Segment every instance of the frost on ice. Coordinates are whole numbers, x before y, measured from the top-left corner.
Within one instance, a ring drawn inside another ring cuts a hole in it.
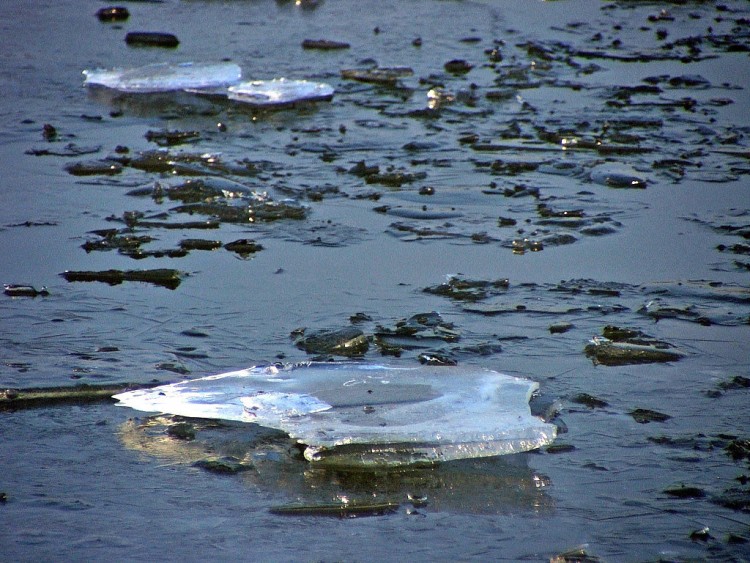
[[[489,370],[421,367],[411,368],[356,364],[312,364],[306,365],[257,367],[164,386],[115,395],[122,405],[148,412],[158,412],[191,417],[244,421],[282,430],[307,447],[304,454],[308,461],[335,466],[394,466],[410,464],[428,464],[456,459],[494,456],[531,450],[553,442],[557,428],[530,414],[528,401],[539,384]]]
[[[105,69],[83,70],[84,84],[88,86],[99,86],[117,90],[126,93],[145,93],[164,92],[195,89],[199,90],[226,87],[237,84],[241,81],[242,71],[238,65],[229,62],[211,63],[199,63],[188,62],[178,64],[160,63],[129,69]]]

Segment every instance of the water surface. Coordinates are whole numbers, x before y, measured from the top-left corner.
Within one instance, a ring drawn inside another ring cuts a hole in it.
[[[733,460],[723,449],[734,439],[748,439],[747,389],[730,383],[748,375],[750,352],[747,235],[748,224],[748,11],[743,2],[660,5],[628,2],[359,2],[356,12],[346,3],[168,1],[126,3],[131,17],[121,24],[102,23],[94,16],[101,2],[49,2],[0,6],[4,48],[0,58],[0,269],[4,283],[47,286],[49,297],[0,298],[0,387],[9,388],[119,382],[171,382],[268,362],[309,360],[289,334],[351,326],[350,316],[363,312],[356,326],[374,339],[363,360],[416,366],[421,353],[534,379],[547,397],[560,398],[566,432],[557,441],[575,448],[451,466],[412,479],[361,480],[309,471],[276,435],[270,453],[234,427],[202,434],[192,446],[128,420],[137,414],[108,404],[1,413],[3,550],[11,559],[180,559],[249,557],[267,560],[544,559],[579,545],[607,561],[703,558],[743,560],[748,538],[746,460]],[[278,202],[290,198],[307,210],[304,220],[222,224],[214,230],[139,228],[134,234],[154,238],[142,250],[175,249],[183,239],[254,240],[264,249],[245,257],[224,249],[136,260],[115,250],[86,252],[80,245],[101,240],[93,231],[126,228],[118,219],[132,211],[174,222],[209,218],[173,211],[182,202],[128,195],[135,187],[176,186],[189,177],[125,167],[117,176],[73,176],[67,164],[158,149],[145,134],[165,130],[198,131],[198,141],[168,148],[175,154],[214,154],[236,169],[220,174]],[[247,79],[307,79],[335,86],[333,101],[261,114],[236,105],[186,96],[120,97],[85,90],[82,69],[224,59],[239,63]],[[687,352],[680,362],[612,367],[593,364],[582,350],[607,324],[634,328]],[[403,503],[397,514],[348,520],[274,516],[268,508],[300,500],[321,502],[369,494]],[[424,339],[386,357],[373,336],[416,314],[435,311],[461,335],[458,341]],[[174,268],[184,274],[176,290],[143,283],[68,283],[60,272]],[[210,449],[282,460],[260,463],[253,475],[217,476],[190,466]],[[428,292],[453,274],[474,281],[510,280],[508,286],[471,301]],[[375,66],[412,68],[393,89],[344,79],[340,70]],[[181,39],[177,49],[131,48],[123,40],[128,31],[164,31]],[[348,41],[349,50],[305,51],[303,39]],[[351,173],[359,161],[405,179],[402,183]],[[63,150],[69,143],[97,150],[82,156],[38,156],[28,151]],[[667,422],[637,423],[629,413],[638,407],[669,414]],[[683,482],[706,493],[699,499],[676,498],[664,491]],[[636,177],[646,189],[606,186],[612,172]],[[607,402],[593,409],[572,400],[583,392]],[[448,72],[443,65],[458,59],[473,66],[466,74]],[[430,110],[427,91],[442,87],[442,107]],[[728,491],[738,492],[745,511],[721,503]],[[638,311],[652,301],[664,309],[654,317]],[[689,536],[706,526],[711,537],[702,542]],[[425,506],[410,505],[409,494],[427,496]],[[58,131],[51,142],[42,136],[45,123]],[[559,322],[573,325],[564,333],[549,332]],[[254,174],[236,174],[242,164],[253,164]]]

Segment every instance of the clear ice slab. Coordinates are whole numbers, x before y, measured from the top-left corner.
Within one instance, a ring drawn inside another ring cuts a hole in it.
[[[264,107],[283,106],[301,102],[327,101],[333,98],[334,88],[328,84],[311,82],[304,80],[290,80],[282,78],[265,81],[261,80],[241,83],[228,88],[228,97],[232,100],[255,106]]]
[[[230,62],[208,63],[185,62],[177,64],[158,63],[130,69],[103,69],[83,70],[84,85],[104,87],[127,93],[147,93],[224,88],[241,82],[242,70],[238,65]]]
[[[538,383],[485,369],[442,367],[401,367],[346,363],[312,363],[300,365],[256,367],[158,387],[127,392],[115,396],[121,405],[147,412],[156,412],[198,418],[222,419],[252,423],[281,430],[305,446],[304,457],[315,464],[343,467],[387,467],[502,455],[532,450],[551,443],[556,435],[556,427],[532,415],[528,403]]]

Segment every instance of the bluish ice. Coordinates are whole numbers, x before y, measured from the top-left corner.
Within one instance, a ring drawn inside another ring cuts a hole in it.
[[[109,88],[125,93],[148,93],[187,90],[199,90],[226,87],[240,83],[242,76],[242,70],[238,65],[230,62],[206,63],[185,62],[180,64],[158,63],[136,68],[122,69],[96,69],[83,71],[85,85]]]
[[[104,88],[127,94],[142,94],[183,91],[195,94],[205,93],[226,97],[230,100],[257,107],[281,107],[301,102],[324,101],[332,99],[335,89],[328,84],[282,78],[241,82],[242,70],[238,65],[229,62],[209,63],[186,62],[177,64],[163,63],[150,64],[142,67],[125,69],[120,68],[84,70],[84,86]]]
[[[317,83],[304,80],[290,80],[283,78],[278,79],[244,82],[228,88],[228,98],[236,101],[257,106],[279,106],[302,102],[323,101],[332,99],[334,92],[334,88],[326,83]]]
[[[556,427],[530,414],[529,400],[538,387],[537,383],[486,369],[443,367],[401,367],[347,363],[311,363],[285,366],[260,366],[154,388],[131,391],[114,396],[121,405],[148,412],[165,413],[189,417],[241,421],[283,430],[305,447],[305,458],[314,463],[341,466],[391,466],[433,463],[457,459],[495,456],[532,450],[551,443],[556,435]]]

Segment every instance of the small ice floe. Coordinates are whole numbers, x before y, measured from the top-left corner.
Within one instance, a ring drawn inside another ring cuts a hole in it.
[[[185,62],[177,64],[165,63],[158,63],[136,68],[124,69],[104,69],[84,70],[84,85],[104,87],[127,93],[146,93],[223,88],[239,83],[243,72],[238,65],[230,62],[208,63]]]
[[[148,412],[157,412],[190,417],[244,421],[282,430],[305,446],[305,458],[313,463],[333,466],[370,467],[428,464],[457,459],[495,456],[532,450],[551,443],[556,435],[556,427],[530,414],[529,400],[538,387],[538,383],[489,370],[446,367],[398,367],[345,363],[311,363],[301,365],[256,367],[148,389],[137,390],[116,395],[121,405]]]
[[[328,84],[311,82],[304,80],[290,80],[282,78],[267,81],[261,80],[240,83],[228,89],[228,97],[232,100],[259,107],[279,107],[302,102],[325,101],[331,100],[334,94],[334,88]]]
[[[628,167],[603,164],[594,167],[591,171],[590,177],[593,182],[607,187],[613,188],[646,189],[648,182],[644,177],[634,169]]]

